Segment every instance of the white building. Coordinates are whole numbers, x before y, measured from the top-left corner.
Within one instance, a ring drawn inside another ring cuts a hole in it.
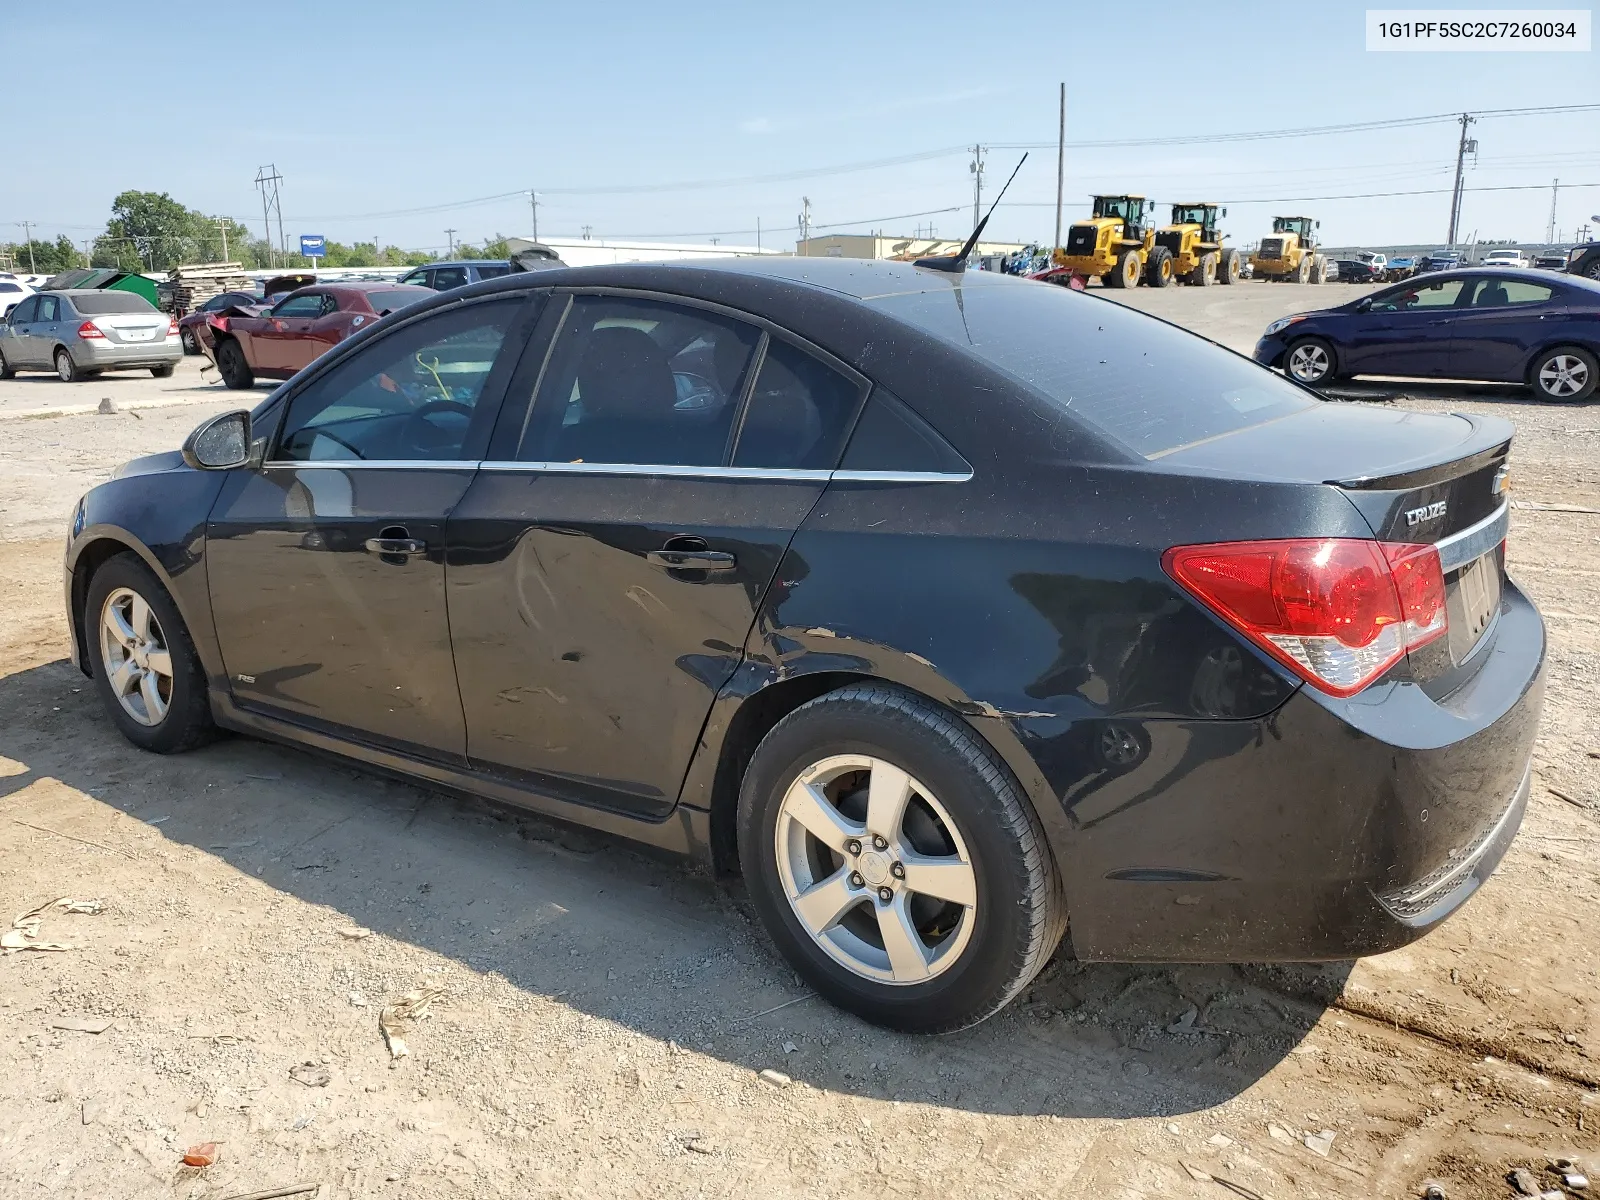
[[[511,237],[506,240],[510,253],[514,255],[537,244],[548,247],[559,255],[564,264],[575,267],[613,263],[671,261],[700,258],[721,258],[781,254],[786,252],[774,249],[706,243],[702,244],[643,241],[619,241],[600,238],[540,238],[536,244],[533,238]]]

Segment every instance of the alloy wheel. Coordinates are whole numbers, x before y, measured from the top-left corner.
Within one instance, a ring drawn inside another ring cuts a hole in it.
[[[167,717],[173,694],[173,671],[171,655],[159,621],[146,600],[125,586],[108,593],[100,615],[100,646],[105,676],[124,711],[141,725],[156,727]]]
[[[1587,386],[1589,379],[1589,366],[1584,360],[1574,355],[1558,354],[1552,356],[1541,365],[1538,377],[1541,390],[1552,398],[1564,399],[1578,394]]]
[[[73,382],[75,374],[72,362],[68,353],[64,350],[57,353],[55,361],[58,379],[63,382]]]
[[[783,890],[800,925],[827,955],[854,974],[877,982],[908,986],[928,981],[955,965],[970,940],[977,911],[977,881],[972,860],[952,817],[931,791],[903,770],[880,758],[854,754],[828,757],[800,771],[783,798],[775,826],[776,858]]]
[[[1324,348],[1315,344],[1307,344],[1295,347],[1291,352],[1288,365],[1290,373],[1299,381],[1305,383],[1314,383],[1323,379],[1329,372],[1331,365],[1328,354]]]

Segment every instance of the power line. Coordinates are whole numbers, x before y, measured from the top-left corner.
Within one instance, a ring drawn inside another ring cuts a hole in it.
[[[1381,198],[1450,194],[1455,188],[1437,188],[1399,191],[1310,196],[1297,196],[1266,198],[1241,198],[1218,200],[1217,204],[1258,204]],[[1464,192],[1497,192],[1530,190],[1543,191],[1550,185],[1544,184],[1508,185],[1464,188]],[[1001,207],[1053,207],[1053,201],[1017,201],[1003,203]],[[1576,184],[1562,184],[1563,187],[1585,188],[1600,187],[1600,182]]]

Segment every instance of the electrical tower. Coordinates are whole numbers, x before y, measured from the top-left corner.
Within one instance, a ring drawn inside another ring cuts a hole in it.
[[[1460,119],[1461,129],[1448,233],[1447,245],[1453,247],[1456,242],[1460,212],[1464,190],[1464,161],[1467,154],[1477,154],[1478,146],[1476,139],[1469,139],[1467,135],[1468,127],[1476,120],[1466,113],[1462,113]]]
[[[262,192],[264,233],[271,258],[272,238],[272,220],[277,217],[279,254],[285,256],[279,187],[283,177],[278,173],[274,164],[259,168],[255,183]]]

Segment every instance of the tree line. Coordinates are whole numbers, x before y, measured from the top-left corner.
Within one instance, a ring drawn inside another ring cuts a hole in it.
[[[105,267],[130,272],[165,273],[174,267],[203,262],[236,261],[251,270],[310,267],[313,261],[296,253],[285,254],[265,238],[254,236],[247,226],[229,217],[213,217],[183,205],[168,194],[129,190],[113,199],[110,218],[103,233],[77,242],[62,234],[52,241],[38,239],[0,244],[0,259],[9,259],[17,270],[49,275],[84,266]],[[368,242],[348,245],[329,240],[320,264],[329,267],[414,266],[437,260],[444,256]],[[505,239],[498,235],[481,246],[458,244],[453,252],[457,258],[504,258],[509,254]]]

